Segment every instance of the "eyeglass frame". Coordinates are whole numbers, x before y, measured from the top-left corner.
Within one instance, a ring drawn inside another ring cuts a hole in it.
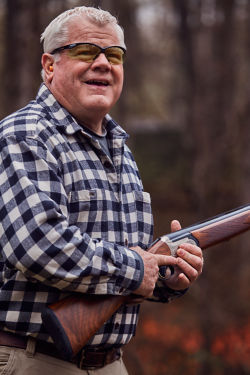
[[[123,47],[114,45],[106,47],[104,47],[104,48],[96,44],[87,42],[79,42],[77,43],[72,43],[55,49],[49,54],[55,54],[64,50],[71,49],[79,45],[91,45],[96,47],[100,49],[100,51],[95,57],[93,60],[93,61],[102,53],[104,53],[104,54],[107,59],[107,57],[105,53],[106,49],[115,48],[113,47],[121,49],[123,52],[124,53],[122,57],[124,58],[124,57],[126,54],[126,49]],[[123,63],[123,59],[122,62],[121,64]],[[118,65],[120,64],[115,64]]]

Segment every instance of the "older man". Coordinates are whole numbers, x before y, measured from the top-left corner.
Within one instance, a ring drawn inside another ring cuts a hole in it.
[[[105,374],[127,374],[121,358],[121,349],[135,333],[139,305],[123,305],[91,339],[75,359],[70,362],[64,361],[57,352],[48,333],[42,323],[41,314],[46,305],[72,293],[124,295],[135,294],[164,302],[183,294],[202,271],[202,253],[200,248],[190,244],[184,244],[178,251],[178,257],[151,254],[145,251],[152,241],[152,219],[149,194],[144,192],[135,162],[126,144],[127,133],[107,114],[120,97],[123,84],[123,62],[126,52],[122,30],[114,17],[107,12],[95,8],[79,7],[63,13],[53,20],[43,33],[44,51],[42,58],[42,74],[44,82],[40,87],[37,97],[24,108],[9,116],[0,123],[0,209],[1,215],[0,238],[1,249],[0,268],[0,373],[11,374]],[[158,280],[158,270],[161,265],[174,267],[175,271],[166,281]],[[173,221],[172,230],[180,229],[179,222]]]

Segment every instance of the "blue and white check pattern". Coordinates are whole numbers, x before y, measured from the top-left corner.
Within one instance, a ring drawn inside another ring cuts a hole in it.
[[[105,154],[97,141],[93,139],[55,99],[46,86],[42,84],[35,101],[30,102],[26,107],[7,117],[0,124],[0,307],[0,329],[12,331],[24,335],[32,335],[46,341],[52,340],[41,323],[41,312],[48,303],[52,303],[74,291],[80,293],[126,295],[138,288],[143,276],[143,264],[140,256],[128,248],[138,245],[146,249],[152,240],[152,230],[153,226],[149,193],[144,192],[135,162],[125,143],[128,135],[108,115],[105,119],[109,146],[112,160]],[[90,345],[104,344],[123,345],[135,334],[139,306],[122,306],[91,340]],[[170,293],[163,285],[155,289],[156,300],[168,301]]]

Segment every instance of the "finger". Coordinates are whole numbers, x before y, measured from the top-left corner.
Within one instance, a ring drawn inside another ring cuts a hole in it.
[[[203,266],[203,258],[199,256],[191,254],[181,248],[182,249],[178,249],[177,253],[180,258],[197,270],[199,274],[201,273]]]
[[[175,278],[173,279],[169,278],[171,279],[166,280],[166,282],[167,286],[173,289],[178,290],[183,290],[189,287],[191,283],[191,282],[188,278],[184,273],[180,272],[179,274],[175,274]]]
[[[190,281],[187,276],[183,273],[180,273],[178,276],[178,283],[180,290],[181,290],[185,289],[189,287],[191,282]]]
[[[180,222],[177,220],[173,220],[171,223],[171,232],[174,232],[180,230],[181,228]]]
[[[191,265],[183,259],[181,258],[177,258],[177,264],[180,269],[188,279],[192,282],[196,280],[201,272],[202,268],[203,267],[197,266],[197,268]]]
[[[202,257],[203,255],[202,249],[199,247],[195,245],[193,245],[189,243],[183,243],[178,246],[180,247],[178,248],[183,249],[192,254],[197,256]],[[178,251],[177,249],[177,253],[178,255]]]
[[[177,251],[177,256],[180,257],[195,268],[198,271],[199,275],[202,271],[203,265],[204,263],[202,250],[198,247],[193,245],[186,244],[185,243],[183,247],[181,244],[181,246]]]
[[[171,265],[173,266],[177,264],[177,258],[170,256],[158,254],[153,255],[155,256],[158,264],[158,266],[164,266]]]

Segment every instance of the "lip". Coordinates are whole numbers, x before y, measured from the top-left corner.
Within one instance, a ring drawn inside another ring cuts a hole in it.
[[[95,84],[85,84],[86,89],[87,88],[89,95],[100,95],[104,96],[108,95],[108,93],[110,88],[109,84],[108,86]]]
[[[85,82],[84,83],[90,86],[91,88],[91,86],[96,87],[107,87],[111,85],[109,84],[111,84],[109,80],[105,78],[92,78],[85,80]]]

